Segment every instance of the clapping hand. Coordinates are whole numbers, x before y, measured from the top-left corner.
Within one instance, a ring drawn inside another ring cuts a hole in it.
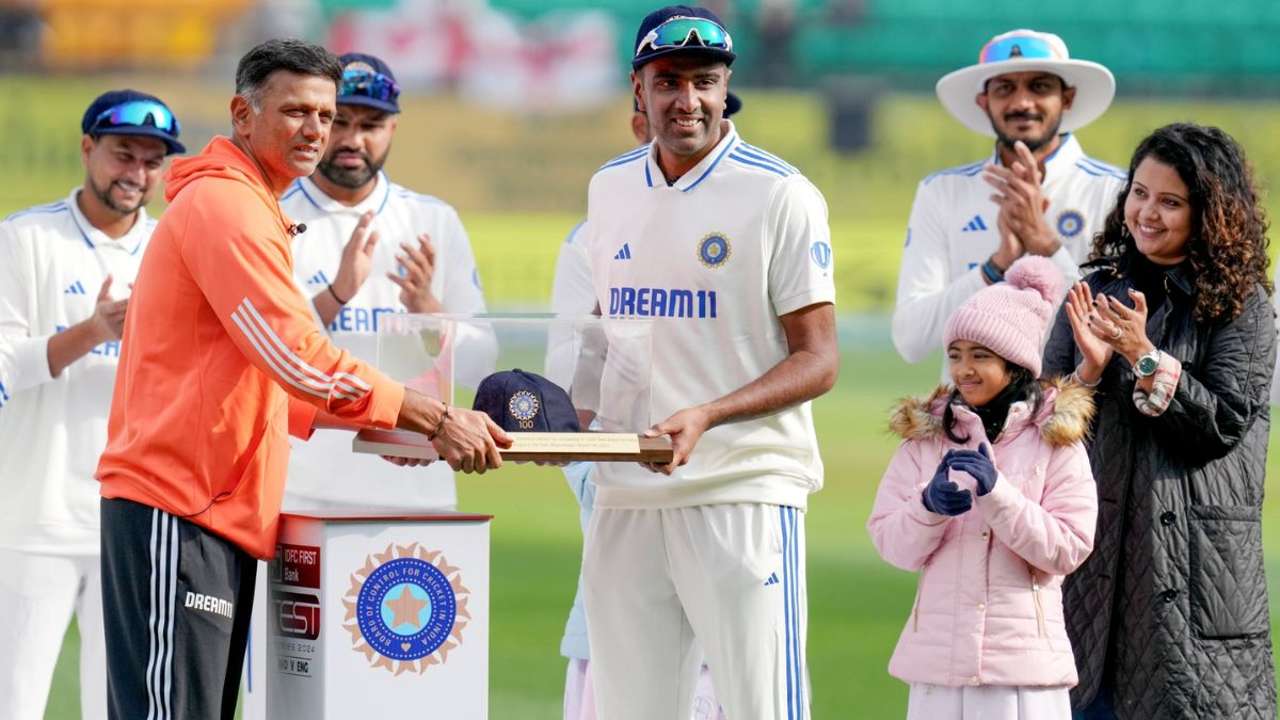
[[[1036,255],[1051,256],[1060,248],[1060,242],[1044,217],[1050,203],[1042,191],[1042,178],[1036,158],[1024,142],[1019,141],[1013,146],[1018,158],[1008,168],[998,165],[991,165],[985,168],[984,179],[995,191],[989,198],[1000,207],[999,222],[1003,224],[1017,237],[1025,251]]]
[[[979,497],[987,495],[993,488],[997,481],[998,472],[991,460],[986,443],[980,445],[978,451],[968,450],[961,450],[953,451],[949,465],[951,469],[967,473],[976,480],[977,487],[977,493]]]
[[[1112,350],[1126,358],[1132,363],[1136,363],[1137,359],[1154,348],[1146,333],[1148,310],[1144,294],[1130,288],[1129,294],[1134,304],[1134,308],[1129,308],[1116,299],[1100,294],[1095,300],[1095,312],[1090,321],[1100,338],[1106,342]]]
[[[935,474],[922,493],[922,500],[926,509],[936,514],[947,516],[961,515],[971,509],[973,501],[971,493],[967,490],[961,490],[957,484],[949,479],[950,463],[957,451],[951,450],[945,455]]]
[[[432,280],[436,269],[436,251],[429,235],[424,233],[418,236],[416,243],[402,243],[399,248],[403,251],[396,258],[404,274],[388,273],[387,278],[401,288],[399,299],[410,313],[432,313],[441,311],[441,304],[434,296],[431,291]]]
[[[1065,306],[1068,319],[1071,326],[1075,343],[1081,354],[1082,361],[1076,372],[1079,379],[1083,382],[1091,385],[1097,382],[1114,354],[1114,350],[1103,337],[1110,334],[1110,330],[1095,322],[1095,308],[1093,296],[1088,284],[1082,281],[1073,285],[1069,292]]]

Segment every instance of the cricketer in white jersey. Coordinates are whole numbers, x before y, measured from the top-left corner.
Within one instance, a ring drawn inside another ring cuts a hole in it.
[[[1100,231],[1126,180],[1124,171],[1087,156],[1071,130],[1084,126],[1105,111],[1115,90],[1109,71],[1097,64],[1068,58],[1065,46],[1057,36],[1022,29],[994,37],[983,50],[978,64],[953,72],[939,81],[937,91],[945,107],[971,130],[998,138],[995,152],[985,159],[930,175],[919,183],[907,228],[892,325],[893,342],[903,359],[915,363],[941,347],[943,327],[950,314],[978,289],[1001,279],[1003,270],[1022,253],[1049,255],[1070,282],[1080,277],[1078,266],[1088,258],[1094,234]]]
[[[803,517],[809,495],[822,485],[822,467],[808,401],[829,389],[837,373],[831,243],[825,202],[815,187],[787,163],[744,142],[723,114],[734,52],[724,25],[707,9],[672,6],[648,14],[637,32],[632,79],[638,107],[647,114],[655,141],[606,163],[589,183],[586,242],[598,307],[607,316],[653,318],[652,375],[645,390],[653,432],[671,436],[675,460],[662,468],[609,462],[597,465],[595,509],[588,527],[583,573],[597,716],[614,720],[682,717],[690,709],[700,664],[704,657],[727,718],[805,718],[808,714]],[[615,400],[631,392],[603,393],[599,416],[604,423],[631,414]],[[630,365],[614,345],[606,362]]]
[[[83,718],[106,718],[106,666],[102,619],[99,537],[99,486],[93,475],[107,439],[107,424],[129,291],[155,223],[142,208],[158,183],[166,154],[183,151],[170,110],[151,95],[117,90],[98,97],[84,115],[82,148],[87,180],[63,200],[17,212],[0,222],[0,493],[0,647],[0,716],[9,720],[37,720],[43,716],[55,666],[71,617],[76,617],[80,635],[80,699]],[[152,127],[136,128],[153,112]]]
[[[594,689],[590,680],[590,652],[581,576],[560,644],[560,654],[567,659],[564,707],[564,720],[597,720],[594,702]],[[551,309],[556,316],[572,318],[592,314],[597,302],[592,283],[590,259],[583,244],[583,223],[578,223],[567,236],[558,254],[553,282]],[[595,502],[596,486],[593,476],[596,465],[577,461],[562,468],[569,488],[580,508],[579,521],[585,538]],[[573,379],[574,359],[561,350],[574,347],[570,337],[551,337],[548,341],[546,377],[562,387],[569,387]],[[704,664],[699,674],[692,707],[691,720],[723,720],[725,716],[716,698],[710,672]]]
[[[349,207],[329,197],[309,178],[298,179],[280,201],[286,216],[308,228],[293,241],[295,279],[308,297],[325,292],[336,277],[347,242],[363,214],[374,213],[369,229],[378,234],[368,279],[325,326],[334,342],[361,358],[376,363],[378,324],[388,315],[407,311],[400,298],[401,289],[385,276],[402,272],[398,256],[401,242],[417,242],[418,235],[427,234],[436,256],[429,291],[439,302],[441,312],[461,314],[484,313],[486,308],[469,239],[455,210],[440,199],[406,190],[379,172],[373,192],[361,202]],[[284,510],[321,509],[343,506],[418,509],[454,508],[457,496],[452,471],[445,462],[418,468],[400,468],[374,457],[352,453],[350,432],[318,429],[309,441],[292,444]],[[460,380],[473,387],[485,373],[483,364],[467,375],[474,367],[469,363],[459,363]]]

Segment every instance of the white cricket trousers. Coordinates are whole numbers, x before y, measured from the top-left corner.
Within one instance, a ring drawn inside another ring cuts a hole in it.
[[[564,720],[598,720],[595,710],[595,697],[590,672],[590,661],[585,659],[570,659],[567,664],[564,705]],[[716,698],[709,669],[704,665],[700,670],[690,720],[727,720]]]
[[[729,720],[805,720],[809,704],[805,655],[806,614],[804,513],[794,508],[748,503],[647,510],[596,508],[589,524],[583,565],[584,591],[597,717],[612,720],[645,720],[689,718],[703,656],[711,672],[716,695]]]
[[[80,685],[81,713],[83,720],[103,720],[107,717],[105,648],[101,591],[101,562],[99,556],[55,556],[0,549],[0,665],[0,718],[7,720],[39,720],[43,718],[55,668],[68,626],[74,613],[80,632]]]
[[[969,686],[952,687],[913,682],[910,687],[907,720],[1071,720],[1069,692],[1066,687]]]

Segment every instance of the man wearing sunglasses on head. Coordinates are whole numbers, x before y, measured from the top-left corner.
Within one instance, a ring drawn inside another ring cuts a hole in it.
[[[234,715],[253,599],[256,560],[273,557],[291,435],[306,438],[318,425],[396,427],[424,433],[454,469],[482,472],[502,464],[498,449],[511,441],[485,414],[448,406],[407,388],[335,345],[315,324],[310,307],[293,285],[290,241],[300,229],[279,207],[278,198],[296,178],[313,173],[327,143],[343,69],[335,56],[322,48],[295,40],[268,40],[240,59],[230,106],[231,136],[216,136],[199,154],[174,163],[166,178],[167,210],[157,227],[135,282],[110,417],[107,447],[100,460],[103,599],[112,718],[231,719]]]
[[[293,181],[280,200],[284,213],[307,228],[292,241],[294,279],[334,343],[366,361],[376,361],[379,320],[395,312],[478,314],[487,311],[472,250],[457,211],[440,199],[411,191],[391,181],[382,169],[389,156],[400,113],[398,84],[386,63],[373,55],[350,53],[339,57],[343,72],[330,139],[314,174]],[[453,471],[443,462],[409,471],[352,451],[349,431],[321,428],[307,442],[293,442],[283,505],[284,512],[299,512],[378,507],[410,510],[453,509],[457,502]],[[493,368],[496,340],[466,328],[459,349],[470,361],[454,363],[457,381],[474,387]],[[265,717],[266,624],[255,620],[247,670],[257,675],[247,684],[245,720]],[[265,617],[265,571],[260,568],[256,616]]]
[[[1087,156],[1073,132],[1103,115],[1115,93],[1115,81],[1109,70],[1096,63],[1070,58],[1065,43],[1056,35],[1028,30],[1016,30],[993,37],[980,51],[978,63],[951,73],[938,80],[936,92],[945,109],[970,130],[996,139],[993,155],[976,162],[934,173],[920,182],[907,228],[892,326],[894,346],[907,362],[917,362],[942,346],[943,325],[952,312],[979,289],[1000,280],[1011,263],[1023,254],[1048,255],[1071,281],[1079,277],[1078,265],[1087,259],[1093,237],[1124,186],[1125,172]]]
[[[107,418],[131,286],[155,224],[143,208],[159,183],[166,156],[184,152],[175,115],[157,98],[131,89],[106,92],[91,103],[82,117],[80,150],[86,178],[66,199],[15,213],[0,223],[0,485],[5,499],[0,508],[0,645],[5,648],[0,665],[0,717],[12,720],[36,720],[43,717],[55,665],[70,618],[76,616],[80,635],[80,681],[82,718],[107,718],[99,547],[98,486],[92,475],[107,439]]]
[[[724,114],[734,53],[732,38],[714,14],[702,8],[670,5],[645,16],[636,35],[632,80],[637,107],[646,114],[655,141],[607,162],[591,179],[584,236],[597,307],[611,317],[652,318],[652,371],[647,386],[615,394],[650,397],[651,434],[671,437],[675,459],[665,467],[603,462],[595,467],[596,496],[585,542],[583,582],[597,717],[615,720],[688,717],[701,661],[705,660],[727,718],[808,718],[803,519],[808,496],[822,486],[822,471],[809,402],[832,387],[838,370],[831,246],[826,204],[818,190],[786,162],[745,142]],[[613,395],[600,398],[602,422],[633,415],[633,408],[612,406]],[[632,361],[610,346],[609,362],[628,368]]]
[[[596,720],[594,693],[590,672],[590,656],[581,576],[559,648],[561,655],[568,659],[564,703],[564,720]],[[553,279],[551,309],[554,314],[564,317],[577,317],[593,314],[597,304],[591,273],[590,258],[583,243],[585,223],[578,223],[560,246]],[[570,327],[555,327],[548,339],[547,377],[562,387],[570,387],[577,354]],[[580,524],[585,536],[594,505],[596,486],[592,478],[595,464],[575,461],[561,469],[580,508]],[[705,664],[699,674],[694,695],[692,717],[696,720],[723,720],[723,714],[716,699],[710,673]],[[633,98],[633,112],[630,119],[632,135],[638,144],[646,146],[654,140],[647,115]],[[728,118],[741,110],[744,103],[730,91],[726,96],[723,117]]]

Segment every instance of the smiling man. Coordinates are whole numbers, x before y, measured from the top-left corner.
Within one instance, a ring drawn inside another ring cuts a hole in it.
[[[348,426],[399,427],[425,433],[453,468],[479,472],[502,464],[497,447],[510,441],[483,413],[448,407],[400,385],[332,343],[315,324],[307,304],[294,287],[289,243],[297,228],[281,210],[277,198],[296,179],[314,172],[328,141],[342,69],[336,57],[322,48],[294,40],[271,40],[249,51],[240,61],[231,106],[232,136],[214,138],[200,154],[174,164],[166,179],[167,208],[139,270],[124,327],[124,343],[109,420],[107,447],[100,461],[103,614],[106,628],[109,706],[112,718],[231,720],[234,714],[254,592],[255,559],[272,557],[289,451],[287,433],[308,437],[318,422]]]
[[[80,125],[84,180],[66,199],[21,211],[0,222],[0,488],[5,498],[0,510],[0,641],[6,650],[0,663],[0,717],[12,720],[36,720],[43,717],[54,668],[70,618],[76,616],[80,635],[80,704],[84,720],[106,718],[106,666],[100,595],[98,488],[92,474],[107,440],[107,418],[126,313],[130,313],[129,289],[156,224],[143,209],[158,185],[167,154],[186,152],[178,138],[180,125],[168,107],[156,97],[130,89],[103,93],[88,106]]]
[[[343,71],[329,144],[313,175],[293,181],[280,200],[285,215],[308,228],[292,241],[294,282],[303,290],[332,342],[356,356],[374,362],[380,321],[391,313],[445,313],[471,315],[487,311],[469,238],[454,207],[435,197],[414,192],[392,181],[383,169],[391,151],[400,115],[399,88],[391,68],[377,56],[352,52],[339,58]],[[399,468],[371,456],[352,453],[350,433],[337,429],[318,429],[313,437],[292,447],[283,505],[286,513],[360,508],[453,509],[457,504],[454,474],[443,462],[412,469]],[[248,681],[244,714],[246,720],[265,718],[266,638],[266,571],[260,566],[256,617],[247,668],[256,676]],[[491,369],[494,361],[477,358],[496,345],[496,337],[481,337],[474,327],[460,330],[467,341],[458,348],[476,362],[455,363],[456,380],[473,388]]]
[[[979,161],[931,174],[919,184],[906,233],[892,328],[894,345],[905,360],[915,363],[942,347],[943,326],[950,313],[983,286],[1002,280],[1005,269],[1025,253],[1053,258],[1069,281],[1079,277],[1078,265],[1086,260],[1092,240],[1124,186],[1125,172],[1086,156],[1072,132],[1095,120],[1108,108],[1116,88],[1111,71],[1096,63],[1070,58],[1065,43],[1055,34],[1016,29],[993,38],[980,50],[978,63],[941,77],[935,90],[945,109],[970,130],[996,139],[994,154]]]
[[[591,180],[583,236],[597,305],[610,317],[652,318],[652,372],[646,385],[604,397],[599,417],[605,430],[624,429],[614,418],[633,417],[632,390],[649,399],[650,433],[670,435],[675,460],[662,468],[603,462],[596,467],[597,492],[585,542],[583,580],[597,717],[618,720],[691,717],[696,682],[704,658],[727,718],[803,719],[808,716],[804,520],[809,495],[821,488],[823,475],[809,401],[831,389],[838,371],[831,242],[826,203],[816,188],[790,164],[745,142],[725,115],[734,50],[731,36],[715,14],[701,8],[671,5],[646,15],[637,31],[632,79],[636,107],[646,115],[654,140],[605,164]],[[631,367],[625,355],[616,367]]]

